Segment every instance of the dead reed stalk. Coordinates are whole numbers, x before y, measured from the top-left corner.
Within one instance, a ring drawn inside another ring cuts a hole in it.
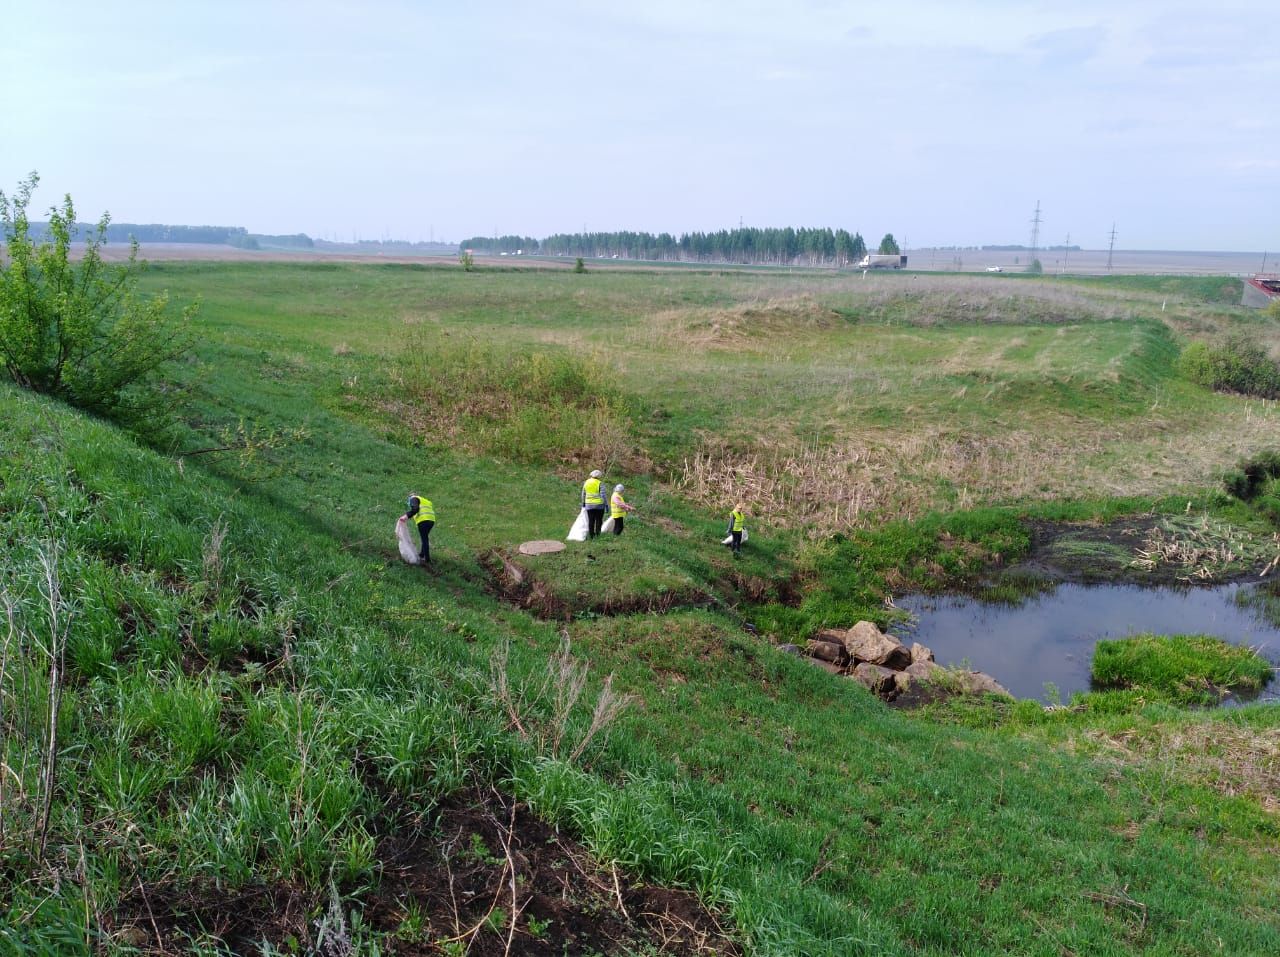
[[[617,693],[613,687],[613,674],[606,676],[594,706],[589,724],[573,744],[570,739],[575,709],[586,687],[589,669],[587,664],[573,657],[569,638],[563,634],[560,647],[551,657],[540,680],[520,685],[513,684],[510,678],[510,644],[504,642],[492,656],[490,668],[490,689],[507,716],[509,726],[543,753],[572,763],[579,760],[596,736],[616,720],[633,699],[630,695]]]

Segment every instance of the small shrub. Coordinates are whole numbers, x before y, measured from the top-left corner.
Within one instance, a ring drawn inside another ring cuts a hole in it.
[[[1280,478],[1280,453],[1272,450],[1264,450],[1243,461],[1223,475],[1223,482],[1226,492],[1243,501],[1251,501],[1270,484],[1273,479]],[[1267,488],[1268,491],[1280,494],[1280,490]]]
[[[1155,636],[1141,635],[1130,638],[1098,642],[1091,667],[1093,680],[1100,687],[1141,691],[1182,704],[1216,704],[1226,692],[1237,690],[1258,691],[1272,677],[1273,667],[1249,648],[1230,644],[1220,639],[1202,635]]]
[[[587,271],[583,257],[577,257],[573,270],[574,273],[586,273]]]
[[[474,257],[471,251],[465,250],[460,254],[459,259],[460,264],[466,272],[474,271],[475,265]]]
[[[1185,347],[1178,361],[1178,369],[1185,378],[1213,390],[1263,398],[1275,398],[1280,396],[1280,366],[1270,356],[1262,345],[1243,333],[1231,333],[1218,345],[1201,342],[1192,343]]]
[[[167,424],[178,392],[159,375],[163,367],[188,353],[192,341],[188,328],[197,306],[173,313],[164,294],[146,298],[138,292],[138,247],[135,240],[125,263],[111,265],[101,257],[110,218],[106,213],[83,240],[83,249],[72,255],[80,227],[70,195],[49,211],[43,239],[35,236],[26,212],[39,177],[33,172],[11,198],[0,191],[0,225],[5,249],[0,268],[0,366],[17,385],[146,432]]]

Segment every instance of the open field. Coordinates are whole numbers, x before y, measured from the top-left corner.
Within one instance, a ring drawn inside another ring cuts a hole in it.
[[[892,593],[965,582],[1027,553],[1029,522],[1103,523],[1136,513],[1207,515],[1264,544],[1275,531],[1267,517],[1218,491],[1218,476],[1242,456],[1280,445],[1276,403],[1209,392],[1178,377],[1176,357],[1185,342],[1247,328],[1275,350],[1280,328],[1231,302],[1232,280],[1116,276],[1094,280],[662,269],[460,269],[453,265],[262,261],[156,263],[144,284],[202,302],[195,357],[175,372],[189,394],[174,444],[145,450],[119,431],[4,387],[0,392],[0,529],[12,556],[0,581],[31,660],[5,658],[6,820],[0,942],[59,952],[303,952],[340,921],[356,953],[589,953],[519,900],[533,871],[512,841],[517,813],[561,828],[618,921],[637,884],[692,890],[709,909],[678,945],[662,937],[691,911],[602,952],[800,954],[1263,954],[1280,952],[1279,708],[1194,712],[1129,691],[1087,696],[1068,708],[959,698],[907,713],[772,647],[823,626],[890,617]],[[537,558],[514,552],[521,540],[564,537],[592,466],[640,508],[625,535]],[[17,728],[38,728],[48,671],[38,667],[62,606],[72,617],[60,718],[62,763],[52,786]],[[438,512],[431,573],[396,561],[391,528],[408,492],[428,494]],[[442,859],[436,886],[490,865],[489,910],[440,909],[407,869],[408,852]],[[751,540],[739,562],[717,544],[733,501],[747,502]],[[281,901],[276,918],[230,932],[224,899]],[[483,793],[475,839],[447,829]],[[31,853],[45,793],[51,808],[46,854]],[[615,720],[591,730],[599,696],[620,706]],[[581,661],[584,696],[562,707],[573,674]],[[49,562],[62,587],[51,604]]]
[[[1151,250],[1114,249],[1109,270],[1107,250],[1040,250],[1039,257],[1047,275],[1069,274],[1091,276],[1164,275],[1249,277],[1261,271],[1273,272],[1280,268],[1280,258],[1259,252]],[[150,261],[285,262],[384,262],[430,264],[454,264],[453,256],[386,254],[380,252],[248,250],[219,245],[146,243],[140,253]],[[983,273],[988,267],[999,266],[1008,274],[1017,274],[1029,261],[1029,251],[963,250],[920,248],[907,250],[911,271]],[[512,268],[571,268],[572,257],[492,257],[479,257],[481,266]],[[595,269],[651,268],[654,264],[608,260],[592,262]],[[106,258],[120,258],[127,254],[127,248],[118,244],[104,248]],[[717,266],[673,262],[669,267],[704,269]],[[789,271],[789,267],[760,267],[762,271]]]

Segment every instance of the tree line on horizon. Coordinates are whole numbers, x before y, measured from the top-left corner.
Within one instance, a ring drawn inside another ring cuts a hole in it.
[[[245,249],[258,249],[264,246],[292,248],[314,248],[314,241],[304,233],[285,235],[250,234],[245,227],[118,223],[107,222],[101,239],[108,243],[129,243],[135,241],[143,243],[196,244],[225,245]],[[28,230],[33,241],[45,242],[51,237],[50,222],[31,222]],[[99,229],[97,224],[76,223],[73,227],[75,232],[86,235]]]
[[[718,262],[757,265],[852,265],[869,252],[861,233],[849,233],[846,229],[817,228],[767,228],[741,227],[711,232],[692,232],[675,236],[666,232],[658,234],[630,231],[555,234],[542,240],[519,236],[473,237],[460,242],[460,249],[499,254],[544,255],[710,263]],[[881,252],[897,252],[898,245],[888,233],[879,248]]]

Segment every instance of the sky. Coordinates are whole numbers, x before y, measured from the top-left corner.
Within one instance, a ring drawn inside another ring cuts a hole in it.
[[[873,244],[887,231],[910,247],[1028,243],[1037,202],[1041,211],[1040,243],[1105,248],[1114,222],[1117,249],[1280,250],[1280,20],[1271,1],[915,0],[908,2],[643,0],[637,3],[218,0],[0,2],[0,190],[10,194],[33,169],[42,177],[33,205],[43,211],[70,192],[83,221],[109,211],[116,222],[242,226],[255,233],[306,233],[316,238],[456,241],[477,235],[629,230],[678,233],[745,226],[826,226],[859,232]]]

